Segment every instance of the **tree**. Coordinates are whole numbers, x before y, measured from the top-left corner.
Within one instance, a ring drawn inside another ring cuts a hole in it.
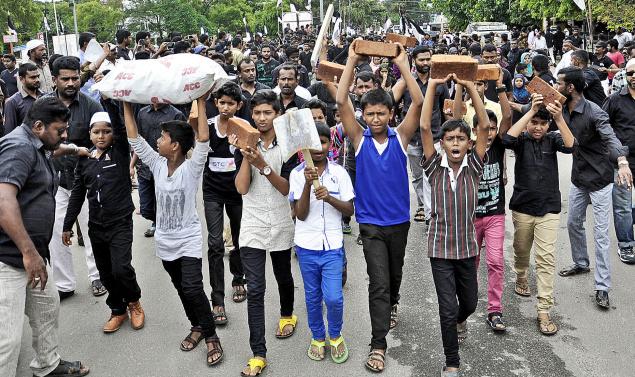
[[[43,23],[43,16],[41,4],[32,1],[18,0],[2,0],[0,3],[0,27],[3,35],[7,35],[7,15],[9,14],[18,34],[19,43],[27,41],[35,37],[36,33],[41,31]]]
[[[620,26],[630,30],[635,26],[635,7],[633,7],[632,1],[626,0],[615,0],[609,1],[591,0],[591,8],[592,14],[599,21],[606,23],[610,30],[615,30]]]
[[[94,33],[98,41],[102,42],[109,41],[114,41],[114,39],[118,24],[122,21],[124,16],[121,1],[109,1],[105,3],[95,0],[90,0],[78,4],[76,10],[78,21],[78,32],[88,31]]]

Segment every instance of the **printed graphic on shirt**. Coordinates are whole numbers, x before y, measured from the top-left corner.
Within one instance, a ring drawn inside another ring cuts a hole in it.
[[[157,209],[160,211],[157,217],[157,227],[164,232],[172,232],[181,230],[183,226],[183,219],[185,203],[185,192],[183,189],[164,191],[157,193]]]
[[[478,200],[478,205],[475,212],[478,214],[484,214],[497,209],[500,200],[501,174],[500,165],[498,162],[494,164],[486,164],[484,167],[483,174],[479,183]]]
[[[236,170],[235,158],[230,158],[210,157],[208,163],[209,169],[213,172],[232,172]]]

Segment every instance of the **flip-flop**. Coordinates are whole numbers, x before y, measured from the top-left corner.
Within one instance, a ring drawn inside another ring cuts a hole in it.
[[[297,324],[297,316],[293,314],[291,318],[280,318],[278,327],[279,329],[280,334],[276,334],[276,338],[281,339],[288,338],[292,336],[295,332]],[[289,334],[283,335],[282,334],[283,328],[288,325],[292,325],[293,329]]]
[[[324,359],[324,350],[326,345],[326,341],[318,341],[312,338],[309,347],[307,351],[307,356],[312,360],[316,361],[320,361]],[[316,355],[312,352],[311,351],[314,346],[318,349],[318,355],[319,355],[321,350],[322,355],[321,357]]]
[[[342,355],[338,357],[337,358],[334,354],[332,349],[330,353],[331,354],[331,358],[335,363],[339,364],[343,363],[348,360],[349,355],[349,351],[346,343],[343,337],[344,336],[339,335],[341,336],[334,341],[333,340],[329,340],[329,345],[333,348],[337,349],[337,347],[341,344],[345,345],[344,346],[344,351]]]

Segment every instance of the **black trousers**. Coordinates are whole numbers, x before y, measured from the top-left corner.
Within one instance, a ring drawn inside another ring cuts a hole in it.
[[[88,221],[88,235],[91,241],[96,265],[99,272],[101,281],[108,291],[106,302],[114,315],[120,315],[126,313],[127,303],[139,301],[142,293],[136,279],[135,270],[131,264],[132,256],[133,226],[131,213],[130,215],[106,227]]]
[[[202,259],[190,257],[182,257],[172,261],[162,261],[164,268],[170,276],[173,284],[177,291],[180,298],[187,317],[191,324],[192,328],[199,328],[205,338],[213,338],[217,337],[213,320],[210,304],[204,291],[202,268]]]
[[[145,219],[150,220],[154,223],[156,222],[156,204],[155,187],[154,189],[155,182],[153,177],[147,178],[137,175],[138,189],[140,205],[140,210],[141,214]]]
[[[459,367],[460,363],[457,330],[456,325],[465,321],[476,309],[478,296],[476,257],[455,260],[436,258],[430,258],[432,273],[438,299],[442,340],[447,367]]]
[[[367,266],[367,271],[369,278],[368,294],[372,333],[371,348],[376,349],[387,349],[386,339],[390,326],[390,313],[393,305],[398,304],[400,296],[399,292],[402,279],[402,270],[410,222],[391,226],[379,226],[368,224],[358,224],[363,244],[363,250]]]
[[[233,244],[235,248],[230,252],[229,261],[230,273],[233,275],[232,286],[236,286],[245,284],[244,274],[238,241],[239,240],[240,226],[242,214],[242,204],[234,204],[212,201],[204,201],[204,206],[208,235],[208,262],[210,279],[210,283],[212,290],[211,298],[213,306],[224,306],[225,290],[224,272],[225,268],[223,259],[225,250],[223,236],[224,225],[223,206],[229,218]]]
[[[247,280],[248,322],[250,333],[250,346],[254,356],[266,357],[265,324],[264,296],[266,288],[265,266],[266,262],[266,250],[244,247],[240,251]],[[291,249],[280,251],[274,251],[270,253],[271,260],[275,278],[277,282],[280,301],[280,316],[287,317],[293,315],[294,299],[294,284],[291,269]]]

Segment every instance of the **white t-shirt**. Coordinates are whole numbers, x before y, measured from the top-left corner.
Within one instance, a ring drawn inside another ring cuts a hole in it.
[[[321,200],[316,200],[313,187],[311,187],[309,213],[304,221],[296,219],[294,242],[298,246],[305,249],[318,251],[339,249],[343,247],[342,214],[337,209]],[[343,201],[351,201],[355,196],[354,191],[350,177],[344,168],[337,164],[329,161],[325,170],[319,178],[320,184],[328,189],[330,196]],[[304,170],[306,163],[302,163],[290,173],[290,185],[289,200],[293,202],[301,199],[305,183]]]
[[[202,258],[202,231],[196,208],[196,199],[197,191],[202,186],[200,182],[207,159],[209,148],[209,141],[204,143],[196,142],[191,158],[184,161],[169,178],[168,171],[167,159],[153,150],[141,136],[134,139],[128,139],[131,146],[143,163],[151,169],[155,183],[156,207],[156,227],[155,236],[156,254],[161,260],[172,261],[182,257]]]

